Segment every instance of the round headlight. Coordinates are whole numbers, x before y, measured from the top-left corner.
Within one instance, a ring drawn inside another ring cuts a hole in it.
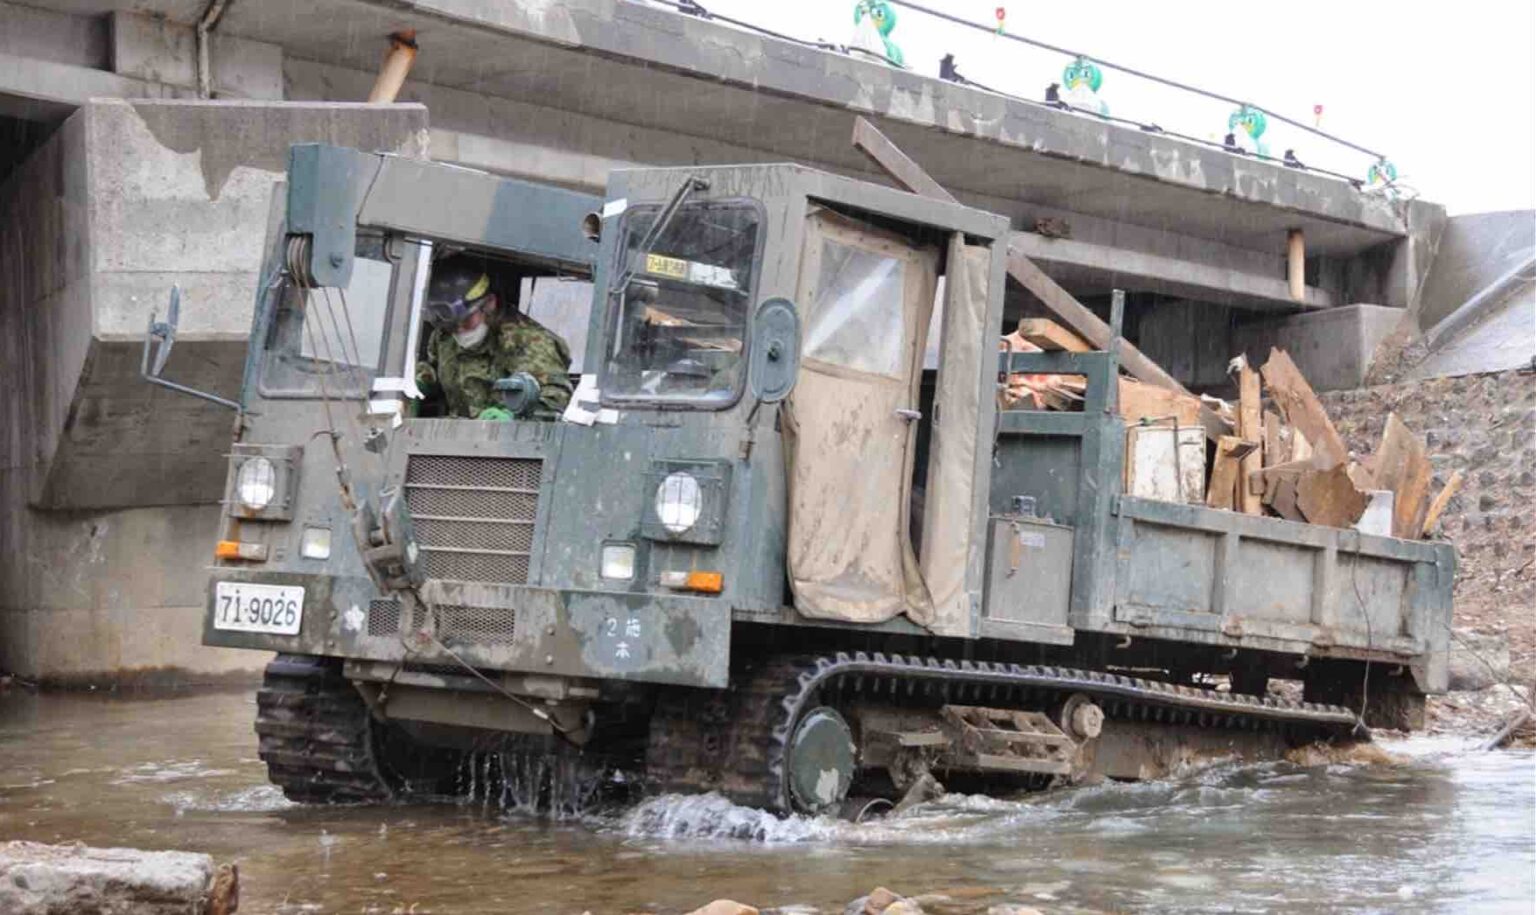
[[[702,512],[702,493],[698,481],[690,474],[680,471],[669,474],[659,485],[655,498],[656,513],[663,526],[671,533],[683,533],[695,524]]]
[[[237,474],[236,483],[236,495],[242,505],[252,511],[262,511],[272,502],[276,491],[276,475],[274,465],[266,457],[251,457],[243,462]]]

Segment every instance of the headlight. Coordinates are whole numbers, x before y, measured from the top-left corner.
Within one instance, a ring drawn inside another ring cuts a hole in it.
[[[676,534],[686,532],[697,522],[702,512],[702,491],[696,478],[689,473],[678,471],[670,474],[663,479],[656,492],[655,507],[658,518],[667,531]]]
[[[242,463],[236,478],[236,493],[239,500],[247,509],[258,512],[264,510],[273,500],[276,490],[276,470],[271,461],[264,457],[257,456],[248,459]]]

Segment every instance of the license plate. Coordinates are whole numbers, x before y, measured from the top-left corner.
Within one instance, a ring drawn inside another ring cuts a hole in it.
[[[214,629],[289,635],[298,635],[302,619],[304,595],[304,587],[231,582],[217,582],[215,588]]]

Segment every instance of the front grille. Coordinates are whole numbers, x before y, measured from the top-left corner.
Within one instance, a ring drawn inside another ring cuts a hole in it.
[[[506,583],[527,583],[543,464],[540,459],[425,455],[412,455],[408,460],[404,486],[427,576],[432,579]]]
[[[435,605],[437,617],[436,631],[439,638],[495,643],[511,643],[517,639],[517,613],[513,610],[451,604]],[[367,631],[370,636],[397,635],[402,605],[396,600],[379,599],[370,602]],[[425,627],[419,607],[411,622],[413,630]]]
[[[398,634],[399,628],[401,605],[399,601],[387,599],[373,599],[369,605],[366,631],[369,636],[389,636]]]

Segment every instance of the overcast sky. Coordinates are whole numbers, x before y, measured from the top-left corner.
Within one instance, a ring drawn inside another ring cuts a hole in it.
[[[1236,0],[1191,0],[1169,3],[1116,0],[1003,1],[1008,31],[1255,103],[1267,109],[1311,124],[1314,105],[1323,105],[1322,129],[1389,156],[1403,181],[1456,214],[1536,207],[1536,0],[1432,0],[1418,3],[1299,0],[1261,4]],[[961,73],[972,80],[1036,99],[1068,62],[1063,56],[963,28],[899,6],[892,36],[915,71],[936,76],[942,54],[954,53]],[[1100,96],[1115,114],[1219,141],[1233,106],[1182,94],[1106,68]],[[853,40],[852,0],[700,0],[706,8],[792,35],[847,44]],[[1300,160],[1363,178],[1372,159],[1272,121],[1265,137],[1274,156],[1294,147]],[[994,24],[998,0],[924,0],[925,4],[980,23]]]

